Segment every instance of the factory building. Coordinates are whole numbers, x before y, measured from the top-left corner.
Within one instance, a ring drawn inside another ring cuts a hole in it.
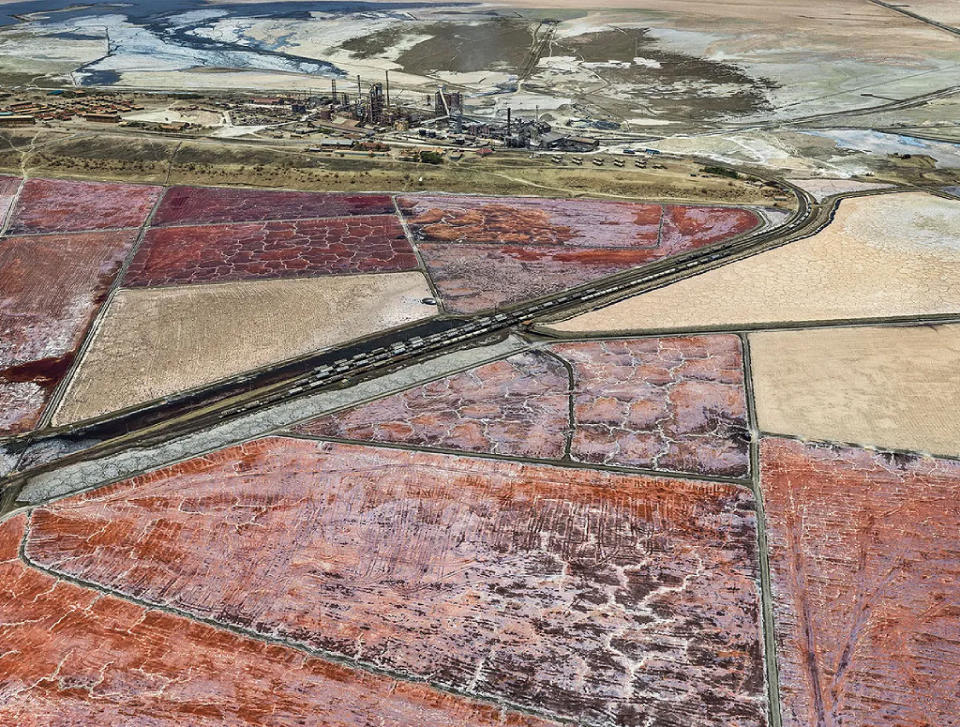
[[[375,83],[370,86],[366,111],[366,122],[373,124],[379,124],[383,120],[384,102],[383,84],[379,83]]]

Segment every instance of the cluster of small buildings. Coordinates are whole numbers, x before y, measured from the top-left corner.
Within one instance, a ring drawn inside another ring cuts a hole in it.
[[[52,90],[42,99],[29,100],[14,102],[0,107],[0,126],[28,126],[38,122],[56,120],[65,121],[80,117],[86,121],[110,123],[119,123],[122,113],[143,109],[143,107],[120,97],[114,95],[88,94],[84,89],[64,90]]]
[[[170,97],[186,101],[203,98],[203,107],[193,106],[187,109],[223,114],[231,126],[264,127],[259,133],[266,136],[307,138],[322,135],[334,138],[320,142],[320,146],[345,149],[378,134],[397,134],[475,149],[510,148],[546,151],[590,152],[598,147],[598,140],[583,135],[558,133],[537,115],[533,118],[514,118],[511,109],[507,109],[506,119],[483,119],[466,115],[463,93],[442,87],[410,103],[391,103],[389,77],[386,73],[384,83],[373,83],[364,88],[358,76],[356,85],[333,79],[328,93],[308,92],[253,96],[230,92],[203,96],[193,93],[171,93]],[[26,126],[45,121],[66,121],[79,117],[88,122],[121,123],[121,115],[144,108],[120,94],[76,89],[56,89],[42,96],[40,91],[30,100],[19,99],[0,108],[0,127]],[[179,132],[195,125],[182,120],[152,121],[144,119],[123,123],[162,132]]]

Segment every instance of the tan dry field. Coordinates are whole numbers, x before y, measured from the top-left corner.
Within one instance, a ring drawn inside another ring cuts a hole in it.
[[[953,0],[910,0],[896,3],[898,6],[931,20],[949,25],[960,26],[960,4]]]
[[[750,333],[751,361],[759,427],[762,431],[824,440],[950,455],[960,455],[960,419],[955,415],[960,408],[960,324],[913,327],[846,327]]]
[[[667,286],[548,326],[558,332],[638,331],[717,328],[786,323],[960,313],[960,202],[915,192],[853,198],[842,201],[833,223],[816,235]]]
[[[840,194],[862,192],[888,188],[892,185],[873,182],[867,182],[845,179],[810,178],[812,179],[788,179],[788,181],[812,194],[816,200],[822,201],[828,197]]]
[[[793,200],[776,202],[777,189],[759,186],[747,177],[735,180],[714,176],[690,177],[703,166],[685,159],[663,160],[664,169],[556,166],[544,159],[531,160],[527,154],[502,152],[487,160],[470,155],[459,162],[446,162],[440,165],[305,153],[305,143],[269,145],[256,142],[228,142],[202,138],[183,142],[133,133],[109,134],[86,132],[71,136],[59,131],[10,129],[0,132],[0,173],[20,173],[24,167],[31,176],[146,182],[165,182],[169,184],[272,187],[317,191],[430,191],[571,197],[583,196],[687,202],[719,202],[792,208]]]
[[[436,309],[418,302],[431,294],[422,273],[414,272],[287,280],[277,280],[120,291],[113,300],[65,394],[53,419],[54,425],[76,422],[213,382],[238,373],[308,353],[432,315]]]
[[[741,48],[745,51],[763,47],[778,35],[780,48],[832,48],[838,55],[866,60],[919,57],[940,50],[951,52],[956,41],[947,33],[865,0],[730,0],[706,3],[701,0],[645,0],[642,5],[633,7],[658,16],[658,24],[671,25],[683,29],[719,33],[729,32],[739,36],[739,40],[730,44],[719,42],[727,50]],[[517,7],[604,11],[614,14],[632,4],[605,0],[496,0],[490,4]],[[913,12],[946,23],[960,15],[954,0],[913,0],[903,4]]]
[[[312,191],[360,191],[476,193],[562,197],[582,196],[698,203],[756,204],[784,209],[793,207],[793,201],[775,201],[779,190],[761,185],[743,174],[739,180],[707,175],[689,176],[700,172],[702,165],[687,159],[663,159],[664,169],[640,169],[633,167],[556,166],[547,159],[531,159],[527,153],[499,152],[486,160],[469,154],[461,161],[432,165],[389,159],[324,155],[305,152],[306,142],[271,145],[256,142],[224,141],[202,138],[185,142],[134,133],[82,133],[72,136],[59,131],[10,129],[0,132],[0,173],[20,174],[24,170],[35,177],[93,179],[191,185],[242,186],[297,189]]]

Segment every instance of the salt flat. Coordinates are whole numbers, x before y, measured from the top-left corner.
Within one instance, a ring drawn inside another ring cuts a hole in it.
[[[55,415],[57,424],[81,420],[209,383],[243,371],[301,355],[431,315],[436,310],[419,302],[431,293],[422,273],[411,272],[376,275],[333,276],[320,279],[275,280],[151,289],[122,290],[115,296]]]
[[[955,415],[960,408],[960,325],[940,325],[915,327],[846,327],[752,333],[750,338],[753,379],[759,428],[766,431],[810,438],[960,456],[960,419]]]
[[[550,325],[553,330],[567,332],[657,330],[772,325],[796,322],[960,313],[960,241],[955,234],[960,227],[960,202],[917,192],[855,198],[842,201],[832,224],[816,235],[725,266],[636,297]]]

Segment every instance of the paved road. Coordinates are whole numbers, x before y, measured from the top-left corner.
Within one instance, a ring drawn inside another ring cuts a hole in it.
[[[7,484],[15,485],[30,476],[81,460],[92,459],[129,447],[153,444],[210,427],[227,420],[323,389],[353,384],[359,378],[371,377],[424,358],[437,356],[458,348],[478,345],[484,340],[527,325],[543,317],[606,304],[757,253],[814,233],[828,223],[833,207],[818,204],[810,194],[785,182],[799,199],[798,210],[785,226],[744,236],[738,240],[697,250],[487,315],[442,317],[382,334],[339,348],[222,381],[217,384],[121,413],[80,424],[44,429],[12,440],[17,448],[46,454],[32,457],[33,465],[7,478]]]

